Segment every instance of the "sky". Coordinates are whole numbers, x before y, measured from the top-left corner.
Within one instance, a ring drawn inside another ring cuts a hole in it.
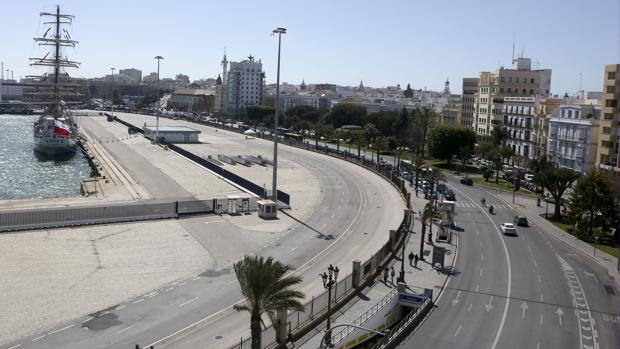
[[[47,29],[38,13],[53,10],[58,3],[62,11],[76,16],[70,32],[73,39],[79,40],[78,48],[66,50],[69,58],[82,62],[81,68],[71,74],[78,77],[97,77],[109,74],[111,67],[141,69],[144,76],[157,69],[155,55],[163,56],[160,73],[163,79],[184,72],[192,80],[215,77],[222,71],[220,63],[225,47],[229,61],[240,61],[251,55],[262,60],[267,83],[275,83],[278,41],[270,32],[277,27],[287,27],[287,34],[282,36],[281,81],[292,83],[333,83],[356,87],[362,80],[365,86],[379,87],[411,84],[414,89],[442,90],[446,78],[450,80],[453,93],[461,93],[462,77],[476,77],[480,71],[492,71],[501,66],[510,67],[514,37],[516,55],[532,58],[533,67],[552,69],[552,94],[575,93],[580,86],[587,91],[601,91],[605,64],[620,63],[620,6],[618,0],[524,0],[516,1],[492,0],[394,1],[358,0],[272,1],[152,0],[98,1],[76,0],[2,0],[0,19],[0,59],[8,69],[14,70],[14,78],[42,73],[40,68],[29,67],[27,58],[45,55],[45,51],[36,45],[31,38],[41,35]]]

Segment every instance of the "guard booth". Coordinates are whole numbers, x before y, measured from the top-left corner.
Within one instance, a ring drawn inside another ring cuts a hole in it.
[[[227,195],[227,202],[228,212],[229,214],[234,215],[239,214],[237,205],[237,201],[241,198],[237,195]]]
[[[270,200],[259,200],[257,201],[258,211],[258,216],[264,219],[272,219],[277,218],[277,204],[274,202]]]

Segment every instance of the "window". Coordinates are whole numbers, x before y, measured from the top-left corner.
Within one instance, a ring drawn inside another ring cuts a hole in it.
[[[500,93],[503,93],[504,92],[504,88],[502,87],[500,87]]]
[[[615,78],[615,72],[608,72],[607,77],[608,80],[614,80]]]
[[[534,90],[532,89],[530,89],[530,94],[533,95],[534,94]]]
[[[526,93],[526,89],[522,89],[522,94],[525,95]]]
[[[531,78],[530,81],[530,83],[534,84],[535,83],[535,79],[533,78]]]
[[[509,87],[508,89],[507,87],[507,92],[510,93],[512,93],[512,89]]]
[[[572,110],[568,110],[568,117],[571,118],[572,118]]]
[[[579,118],[580,111],[579,113],[579,111],[575,111],[575,118]]]
[[[611,93],[611,94],[615,93],[615,86],[607,86],[606,89],[606,93]]]

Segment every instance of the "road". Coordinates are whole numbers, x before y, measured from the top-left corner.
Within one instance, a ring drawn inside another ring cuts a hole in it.
[[[141,297],[127,301],[96,313],[2,347],[40,348],[133,348],[136,344],[170,348],[204,347],[225,347],[238,341],[240,337],[249,335],[249,321],[246,314],[233,311],[230,307],[242,299],[231,262],[215,270],[208,270],[193,278],[162,287]],[[404,204],[400,194],[386,181],[360,167],[316,154],[281,146],[280,153],[283,157],[292,157],[319,178],[322,194],[319,209],[304,220],[293,226],[280,238],[253,252],[260,255],[271,256],[290,265],[304,280],[299,288],[309,296],[320,293],[323,287],[319,275],[330,263],[339,266],[344,274],[349,274],[352,260],[365,260],[388,240],[388,230],[396,228],[402,219]],[[224,239],[227,229],[233,229],[218,216],[185,218],[182,222],[186,229],[204,244],[208,244],[209,238],[206,234],[213,234],[213,238]],[[259,142],[259,150],[267,153],[271,146],[269,142]],[[230,240],[231,247],[235,247],[236,241]]]
[[[510,204],[502,201],[488,189],[460,185],[455,177],[449,176],[450,187],[455,188],[457,196],[457,212],[456,225],[462,229],[459,233],[459,249],[456,264],[456,273],[451,279],[436,308],[413,335],[399,346],[403,348],[617,348],[620,342],[619,319],[620,303],[615,282],[604,268],[588,257],[554,238],[539,226],[518,227],[518,236],[503,236],[499,230],[499,224],[512,221],[517,213]],[[492,204],[497,208],[492,216],[479,203],[482,196],[486,197],[487,205]]]

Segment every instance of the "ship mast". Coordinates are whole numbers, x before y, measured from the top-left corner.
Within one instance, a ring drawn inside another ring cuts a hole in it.
[[[46,37],[52,28],[47,29],[43,36],[33,39],[41,46],[53,46],[53,58],[46,58],[50,55],[50,51],[42,58],[29,58],[32,61],[31,66],[43,66],[52,67],[54,75],[52,85],[53,104],[52,111],[54,116],[60,115],[61,108],[60,107],[61,88],[69,86],[69,75],[65,73],[61,72],[61,68],[78,68],[80,63],[75,61],[71,61],[67,58],[62,58],[61,53],[61,47],[74,47],[79,41],[73,40],[66,29],[61,28],[62,24],[71,24],[74,16],[61,13],[58,5],[55,13],[41,12],[40,16],[54,17],[54,21],[44,23],[53,25],[54,29],[52,37]],[[39,82],[43,82],[48,81],[47,74],[39,76],[31,76]],[[62,80],[67,80],[65,84]]]

